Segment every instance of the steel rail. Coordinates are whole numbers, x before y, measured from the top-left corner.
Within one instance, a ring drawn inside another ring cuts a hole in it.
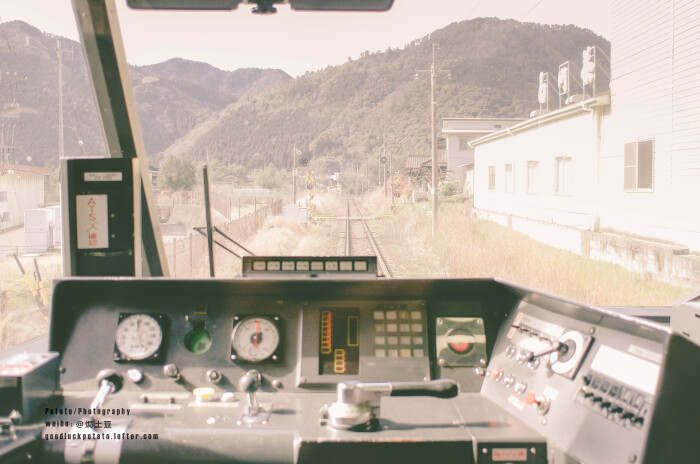
[[[384,257],[379,248],[375,238],[369,228],[359,207],[353,198],[352,201],[358,212],[359,220],[362,225],[374,254],[377,258],[377,264],[384,277],[392,279],[393,275]]]

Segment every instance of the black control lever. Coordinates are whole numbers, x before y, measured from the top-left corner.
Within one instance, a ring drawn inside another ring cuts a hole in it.
[[[531,352],[527,361],[532,361],[537,358],[548,355],[555,352],[559,352],[560,356],[564,355],[569,349],[568,345],[561,343],[557,341],[553,341],[551,347],[545,350],[538,353],[533,353]]]
[[[442,379],[428,382],[395,382],[390,384],[392,387],[390,396],[428,396],[442,398],[451,398],[457,396],[459,392],[459,387],[456,381],[449,379]]]
[[[330,427],[338,429],[355,429],[370,430],[376,425],[380,412],[380,401],[382,396],[429,396],[441,398],[453,398],[459,393],[459,387],[456,381],[449,379],[443,379],[426,382],[379,382],[375,383],[354,381],[339,382],[337,386],[337,401],[322,410],[322,417]]]
[[[257,401],[255,394],[260,388],[262,384],[262,377],[259,371],[252,369],[246,372],[241,378],[239,382],[239,387],[246,395],[248,406],[248,416],[256,416],[260,410],[260,407]]]
[[[123,387],[123,376],[113,369],[104,369],[97,374],[96,378],[98,382],[99,389],[90,406],[90,410],[99,409],[103,405],[106,399],[110,394],[118,392]]]

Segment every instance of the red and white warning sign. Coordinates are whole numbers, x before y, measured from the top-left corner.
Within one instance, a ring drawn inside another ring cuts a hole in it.
[[[76,195],[76,214],[77,236],[77,249],[100,249],[109,247],[108,212],[107,195]]]

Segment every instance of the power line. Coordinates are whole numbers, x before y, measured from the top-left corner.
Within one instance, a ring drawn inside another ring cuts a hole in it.
[[[536,4],[525,13],[520,19],[520,21],[523,21],[525,17],[526,17],[540,5],[544,0],[538,0]]]
[[[8,50],[11,52],[15,59],[18,67],[21,71],[22,66],[21,61],[19,57],[12,47],[8,38],[5,30],[4,23],[0,16],[0,30],[7,45]],[[26,79],[26,74],[22,72],[22,78]]]
[[[466,19],[469,19],[471,16],[479,6],[482,2],[484,0],[478,0],[477,2],[467,16]]]

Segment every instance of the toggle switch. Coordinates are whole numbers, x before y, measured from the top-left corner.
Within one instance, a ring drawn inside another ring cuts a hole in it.
[[[550,405],[550,400],[543,396],[537,395],[533,392],[529,392],[526,396],[525,401],[527,405],[531,405],[535,407],[538,414],[543,415],[547,413],[549,409]]]

